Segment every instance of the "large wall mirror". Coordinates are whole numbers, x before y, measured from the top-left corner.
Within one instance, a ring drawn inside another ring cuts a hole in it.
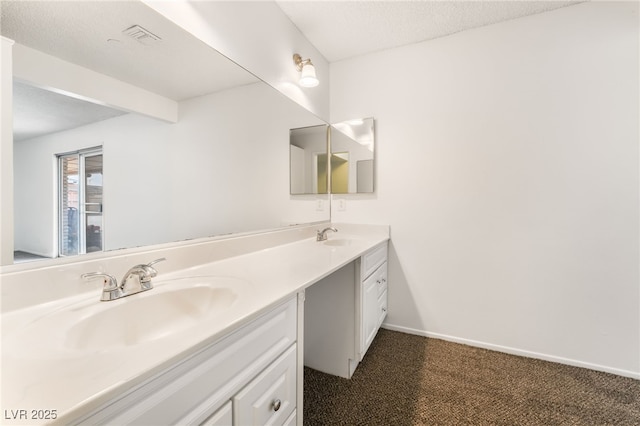
[[[290,194],[312,194],[325,193],[330,185],[330,194],[345,194],[368,193],[374,192],[374,164],[375,160],[374,137],[374,119],[370,118],[350,120],[326,126],[317,126],[292,129],[290,133]],[[330,162],[326,153],[330,151]],[[328,147],[324,145],[329,141]]]
[[[135,247],[226,234],[251,232],[329,220],[329,210],[318,209],[317,198],[327,199],[327,195],[291,197],[288,190],[289,129],[323,127],[326,123],[140,2],[34,2],[1,1],[2,35],[15,41],[14,50],[14,228],[15,250],[28,259],[58,258],[69,247],[77,253]],[[98,87],[104,79],[114,79],[131,87],[131,93],[146,93],[177,106],[175,118],[158,119],[155,113],[160,104],[131,95],[130,108],[54,87],[32,76],[44,73],[59,79],[72,78],[61,63],[86,70],[82,83]],[[39,58],[38,70],[29,69],[25,59],[31,56]],[[69,245],[70,238],[76,238],[77,248]]]

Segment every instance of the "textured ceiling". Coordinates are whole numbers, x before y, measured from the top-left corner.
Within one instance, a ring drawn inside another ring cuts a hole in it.
[[[355,1],[294,1],[278,0],[278,5],[312,44],[319,50],[328,61],[332,62],[377,51],[441,37],[465,30],[542,12],[579,3],[567,1],[516,1],[512,0],[494,1],[429,1],[425,0],[403,1],[392,0],[378,1],[367,0]]]

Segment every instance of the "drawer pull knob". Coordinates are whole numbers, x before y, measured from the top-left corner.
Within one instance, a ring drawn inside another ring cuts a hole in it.
[[[273,402],[273,410],[277,412],[281,407],[281,400],[277,399]]]

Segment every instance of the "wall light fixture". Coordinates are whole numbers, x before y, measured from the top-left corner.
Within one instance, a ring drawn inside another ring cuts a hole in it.
[[[315,68],[310,59],[302,59],[300,55],[296,53],[292,56],[297,69],[301,74],[299,84],[304,87],[314,87],[318,85],[320,80],[316,77]]]

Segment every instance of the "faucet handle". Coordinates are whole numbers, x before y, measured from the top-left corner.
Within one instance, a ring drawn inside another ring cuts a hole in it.
[[[101,277],[103,278],[104,287],[103,291],[113,291],[118,288],[117,279],[112,275],[106,273],[96,272],[92,272],[90,273],[86,273],[81,275],[81,279],[82,278],[88,281]]]
[[[147,266],[151,266],[157,263],[164,261],[168,260],[167,259],[163,257],[152,261],[147,264]]]
[[[91,280],[98,277],[102,277],[104,285],[100,301],[108,301],[112,300],[117,299],[123,296],[123,291],[118,285],[115,277],[109,274],[98,272],[94,272],[90,273],[86,273],[81,275],[81,277],[87,280]]]
[[[147,264],[142,266],[146,273],[148,277],[147,281],[151,278],[157,276],[157,270],[151,266],[155,264],[166,260],[166,258],[160,258],[150,262]]]

